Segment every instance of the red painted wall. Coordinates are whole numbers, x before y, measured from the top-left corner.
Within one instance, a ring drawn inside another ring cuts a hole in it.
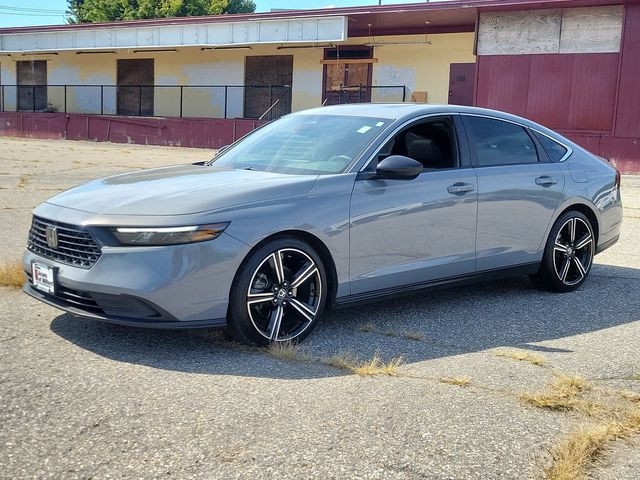
[[[50,113],[3,112],[0,115],[0,136],[9,136],[52,139],[85,140],[140,144],[210,148],[219,148],[233,142],[259,126],[262,122],[249,120],[189,118],[149,118]]]
[[[510,112],[528,118],[560,132],[592,152],[615,160],[619,168],[626,173],[640,173],[640,33],[640,4],[626,6],[623,39],[620,53],[588,54],[555,54],[478,56],[477,63],[476,105]]]

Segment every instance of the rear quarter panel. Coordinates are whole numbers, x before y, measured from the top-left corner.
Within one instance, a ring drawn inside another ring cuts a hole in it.
[[[566,161],[560,164],[565,176],[565,183],[564,198],[558,207],[555,218],[559,217],[564,211],[576,204],[587,206],[594,214],[598,223],[598,233],[597,244],[599,245],[619,235],[622,219],[622,204],[619,191],[615,185],[616,171],[614,167],[604,161],[597,158],[588,152],[578,147]],[[553,225],[553,221],[548,229]]]

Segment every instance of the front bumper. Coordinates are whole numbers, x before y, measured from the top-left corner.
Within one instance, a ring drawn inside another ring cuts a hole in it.
[[[181,321],[167,317],[151,317],[143,318],[114,315],[109,315],[93,309],[89,309],[76,306],[57,296],[46,294],[34,288],[28,281],[23,287],[23,291],[28,295],[49,305],[72,314],[79,317],[97,320],[121,325],[152,328],[180,329],[183,328],[225,327],[227,323],[225,318],[195,321]]]
[[[216,326],[223,326],[226,322],[229,294],[235,274],[248,249],[245,244],[224,233],[220,237],[208,242],[193,244],[157,247],[102,247],[102,255],[91,268],[81,268],[56,261],[27,250],[23,258],[23,268],[30,278],[33,260],[56,269],[56,295],[40,292],[28,282],[23,289],[27,294],[52,306],[82,317],[127,325],[166,328],[192,328]]]

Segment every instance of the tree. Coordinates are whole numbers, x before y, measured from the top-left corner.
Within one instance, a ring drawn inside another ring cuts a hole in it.
[[[69,23],[87,23],[157,18],[244,13],[251,13],[255,11],[256,5],[253,0],[67,0],[68,4],[67,17]]]

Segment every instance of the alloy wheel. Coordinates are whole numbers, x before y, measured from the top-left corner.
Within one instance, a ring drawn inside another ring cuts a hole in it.
[[[310,327],[317,316],[323,294],[321,276],[318,267],[311,257],[303,251],[292,248],[285,248],[274,251],[262,261],[254,272],[249,285],[246,302],[249,317],[257,332],[272,342],[293,340]]]
[[[562,283],[568,286],[572,286],[577,284],[583,280],[589,270],[593,258],[594,244],[593,234],[590,225],[585,221],[578,217],[573,217],[566,221],[559,230],[555,240],[553,252],[553,262],[555,271],[558,278]]]

